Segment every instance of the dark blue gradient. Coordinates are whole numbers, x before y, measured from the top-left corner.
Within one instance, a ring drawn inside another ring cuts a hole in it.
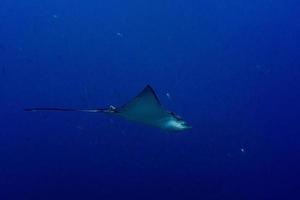
[[[253,0],[249,1],[233,0],[229,1],[213,0],[91,0],[87,1],[77,0],[0,0],[0,200],[7,200],[68,200],[146,199],[233,200],[251,200],[300,199],[299,185],[300,173],[300,23],[300,2],[295,0]],[[171,133],[96,113],[23,112],[25,107],[98,108],[122,104],[139,92],[147,84],[152,85],[165,107],[179,114],[192,125],[193,129],[185,132]]]

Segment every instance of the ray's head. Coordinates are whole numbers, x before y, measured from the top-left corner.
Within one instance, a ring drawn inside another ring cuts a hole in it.
[[[178,116],[174,113],[172,113],[172,117],[167,120],[165,124],[165,128],[166,130],[175,131],[182,131],[187,130],[192,128],[191,126],[187,124],[187,122],[182,119],[182,118]]]

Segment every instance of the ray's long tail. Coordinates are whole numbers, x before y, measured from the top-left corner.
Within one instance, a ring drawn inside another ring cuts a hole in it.
[[[85,112],[96,113],[98,112],[111,113],[115,111],[110,108],[105,108],[101,109],[103,108],[97,109],[77,109],[61,108],[48,108],[44,107],[46,108],[27,108],[23,110],[26,111],[30,112],[45,111],[62,111],[79,112]]]

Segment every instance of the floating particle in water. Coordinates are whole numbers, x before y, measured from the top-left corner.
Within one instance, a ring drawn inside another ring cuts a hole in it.
[[[56,14],[54,14],[51,16],[55,19],[59,18],[60,17]]]
[[[123,37],[123,33],[119,32],[118,32],[115,34],[119,37]]]
[[[171,97],[170,93],[167,92],[166,95],[170,100],[171,98]]]
[[[245,149],[243,148],[242,148],[239,150],[243,153],[245,153]]]

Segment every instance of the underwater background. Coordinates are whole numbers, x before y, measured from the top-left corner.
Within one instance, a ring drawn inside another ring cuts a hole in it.
[[[233,0],[229,1],[215,0],[75,0],[0,0],[0,200],[19,199],[162,199],[249,200],[300,199],[300,131],[299,119],[300,104],[300,2],[295,0],[257,0],[247,1]],[[147,83],[153,87],[165,107],[181,116],[193,126],[192,130],[172,133],[101,114],[91,113],[23,112],[26,107],[101,108],[110,105],[121,105],[137,94]]]

